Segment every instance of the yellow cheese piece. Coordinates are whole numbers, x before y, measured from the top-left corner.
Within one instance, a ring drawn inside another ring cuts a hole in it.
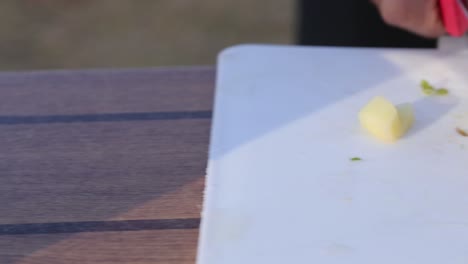
[[[402,104],[397,107],[395,106],[385,98],[379,96],[372,99],[359,113],[359,119],[362,126],[374,136],[379,139],[388,142],[393,142],[400,138],[407,132],[414,122],[414,116],[412,108],[410,104]]]
[[[405,103],[396,106],[399,117],[401,122],[401,126],[402,128],[401,133],[398,137],[402,137],[412,126],[415,120],[413,108],[411,104],[409,103]]]

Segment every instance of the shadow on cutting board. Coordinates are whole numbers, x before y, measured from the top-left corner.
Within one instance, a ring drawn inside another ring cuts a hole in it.
[[[413,103],[413,106],[415,113],[416,118],[414,128],[409,130],[408,136],[412,136],[426,129],[435,123],[449,112],[453,108],[460,102],[457,98],[449,96],[445,97],[427,96]]]
[[[210,155],[211,159],[217,159],[244,145],[292,122],[328,107],[356,94],[384,83],[400,75],[401,69],[375,51],[379,49],[341,48],[291,48],[287,49],[270,46],[243,45],[227,49],[220,56],[219,61],[217,90]]]

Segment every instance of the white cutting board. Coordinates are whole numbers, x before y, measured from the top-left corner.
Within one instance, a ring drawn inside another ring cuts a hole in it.
[[[468,138],[456,134],[455,127],[468,129],[468,51],[448,51],[322,48],[243,45],[227,49],[219,57],[215,108],[198,258],[198,264],[287,264],[291,263],[324,264],[416,264],[468,264]],[[409,134],[395,144],[385,144],[371,137],[361,129],[357,120],[357,113],[371,98],[378,95],[384,96],[395,103],[413,102],[417,121]],[[444,97],[425,97],[418,85],[423,78],[449,89],[451,95]],[[349,161],[353,157],[363,158],[360,162]]]

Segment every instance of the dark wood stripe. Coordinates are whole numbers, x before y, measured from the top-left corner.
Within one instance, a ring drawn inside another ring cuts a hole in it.
[[[111,122],[134,121],[170,120],[191,119],[210,119],[212,116],[212,112],[207,110],[208,111],[191,111],[169,112],[154,112],[132,113],[120,113],[98,114],[68,115],[56,115],[34,116],[0,116],[0,125],[36,124],[63,123],[76,123],[99,122]]]
[[[200,218],[191,218],[187,219],[168,219],[146,220],[111,221],[70,222],[46,223],[16,224],[0,225],[0,236],[11,235],[49,234],[68,233],[97,232],[124,231],[162,230],[196,229],[199,228],[200,222]]]

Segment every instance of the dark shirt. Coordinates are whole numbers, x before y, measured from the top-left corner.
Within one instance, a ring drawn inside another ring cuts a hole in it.
[[[298,26],[298,43],[304,45],[329,46],[375,47],[401,47],[424,48],[435,48],[438,42],[433,39],[427,39],[397,28],[385,24],[378,12],[377,8],[368,0],[299,0],[298,13],[299,17]]]

